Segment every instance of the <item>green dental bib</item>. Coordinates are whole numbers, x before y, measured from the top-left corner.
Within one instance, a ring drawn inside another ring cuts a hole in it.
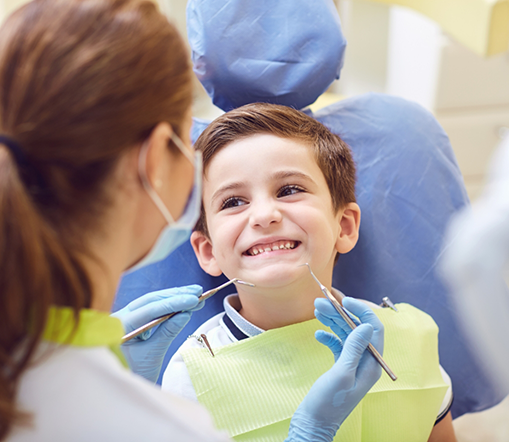
[[[107,346],[118,358],[125,367],[128,367],[120,348],[121,339],[124,334],[124,330],[121,321],[117,318],[111,317],[109,313],[90,309],[83,309],[79,311],[79,321],[76,325],[76,320],[73,309],[66,307],[58,307],[54,306],[49,308],[46,326],[42,336],[44,340],[58,344],[68,345],[76,347],[92,347]]]
[[[314,339],[314,332],[319,329],[331,331],[316,319],[268,331],[254,337],[214,349],[215,358],[205,349],[188,349],[182,353],[198,399],[212,414],[217,428],[227,430],[236,441],[257,441],[270,442],[283,441],[287,436],[291,417],[317,378],[331,367],[334,361],[331,351]],[[384,358],[399,378],[394,383],[383,371],[380,379],[342,425],[333,441],[349,442],[424,442],[428,439],[448,387],[443,379],[439,368],[437,335],[438,328],[433,319],[423,312],[407,304],[398,304],[398,312],[388,309],[373,310],[385,325],[385,341]]]

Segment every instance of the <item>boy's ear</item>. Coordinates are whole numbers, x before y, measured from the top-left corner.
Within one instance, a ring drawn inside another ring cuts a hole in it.
[[[348,253],[356,244],[358,240],[361,214],[359,206],[355,203],[348,203],[345,208],[341,209],[338,214],[339,229],[335,249],[341,254]]]
[[[223,273],[219,267],[213,254],[213,248],[211,243],[207,236],[201,232],[194,231],[191,236],[190,241],[192,246],[201,268],[207,273],[213,276],[219,276]]]

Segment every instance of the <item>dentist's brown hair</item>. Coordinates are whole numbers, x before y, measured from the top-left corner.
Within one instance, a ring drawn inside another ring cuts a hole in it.
[[[19,145],[23,161],[13,155],[13,148],[0,143],[0,440],[5,439],[14,425],[28,418],[16,405],[15,400],[20,377],[31,362],[45,326],[49,307],[53,305],[72,307],[77,319],[79,309],[89,307],[93,295],[89,278],[82,264],[82,257],[90,255],[81,233],[101,227],[101,215],[109,204],[107,184],[121,155],[140,144],[158,123],[167,122],[179,136],[192,99],[192,74],[187,50],[176,30],[157,9],[153,2],[140,0],[34,0],[13,13],[0,28],[0,133]]]
[[[253,103],[228,112],[215,119],[202,133],[195,144],[195,150],[203,152],[203,169],[206,177],[207,167],[215,155],[223,148],[234,141],[260,134],[269,134],[283,138],[292,139],[310,146],[313,151],[317,163],[323,173],[328,186],[332,201],[332,208],[335,213],[349,203],[356,201],[355,192],[356,170],[350,149],[346,143],[338,136],[329,131],[324,125],[302,112],[289,107],[279,105],[263,103]],[[208,236],[205,212],[202,204],[201,216],[194,229]]]

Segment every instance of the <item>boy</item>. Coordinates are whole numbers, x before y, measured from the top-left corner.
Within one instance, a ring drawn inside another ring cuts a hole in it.
[[[190,240],[202,269],[213,276],[236,277],[255,284],[254,288],[238,285],[238,293],[225,298],[225,312],[210,319],[194,333],[200,340],[189,339],[171,360],[163,380],[163,388],[206,404],[219,427],[225,428],[238,440],[283,440],[292,413],[315,379],[334,363],[331,357],[313,338],[313,332],[322,328],[314,316],[314,299],[323,296],[303,263],[308,263],[319,280],[330,289],[336,256],[351,250],[357,243],[361,212],[355,201],[355,168],[350,151],[344,142],[315,120],[298,111],[281,106],[258,103],[241,107],[216,119],[198,139],[195,148],[203,152],[204,182],[202,215]],[[384,357],[399,378],[394,384],[385,374],[339,429],[335,441],[365,441],[455,441],[451,418],[447,412],[451,395],[444,401],[447,386],[440,371],[437,350],[437,327],[429,316],[408,305],[398,305],[398,312],[387,309],[374,310],[386,327]],[[436,419],[445,415],[444,419],[434,426]],[[209,349],[201,348],[203,342]]]

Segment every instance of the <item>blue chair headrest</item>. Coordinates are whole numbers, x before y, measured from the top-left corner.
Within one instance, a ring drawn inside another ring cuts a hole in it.
[[[192,51],[194,71],[212,99],[215,105],[226,111],[255,101],[282,104],[300,109],[312,104],[340,74],[343,63],[346,41],[342,33],[338,14],[332,0],[319,1],[299,0],[229,0],[190,0],[187,7],[188,36]]]

